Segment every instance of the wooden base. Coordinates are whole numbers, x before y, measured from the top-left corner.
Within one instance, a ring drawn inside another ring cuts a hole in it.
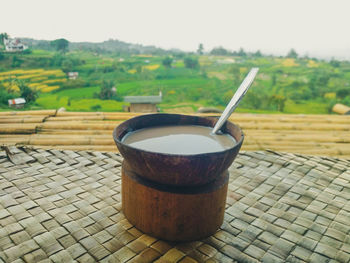
[[[186,241],[197,240],[214,234],[223,222],[229,175],[227,170],[216,180],[206,185],[197,187],[177,187],[158,184],[144,179],[140,177],[129,169],[127,162],[124,161],[122,167],[122,201],[123,211],[127,219],[140,230],[145,233],[165,240],[174,241]]]

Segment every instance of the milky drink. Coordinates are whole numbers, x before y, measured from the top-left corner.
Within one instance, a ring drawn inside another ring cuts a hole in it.
[[[207,126],[185,125],[174,125],[172,126],[159,126],[140,129],[129,133],[122,139],[122,142],[136,148],[147,151],[170,154],[188,155],[223,151],[233,147],[236,143],[235,139],[228,134],[216,135],[218,134],[211,134],[212,128]]]

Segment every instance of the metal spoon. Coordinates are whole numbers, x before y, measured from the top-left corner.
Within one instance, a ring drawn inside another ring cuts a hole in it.
[[[227,106],[217,122],[213,129],[212,134],[217,134],[218,132],[222,126],[237,107],[239,103],[246,93],[253,82],[254,79],[258,72],[259,68],[252,68],[235,93]]]

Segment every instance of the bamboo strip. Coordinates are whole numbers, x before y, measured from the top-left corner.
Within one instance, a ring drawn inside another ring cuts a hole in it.
[[[318,130],[288,130],[274,129],[264,130],[254,129],[256,130],[253,129],[249,130],[245,130],[244,133],[247,134],[271,134],[311,134],[309,135],[315,134],[316,136],[319,134],[323,134],[321,135],[328,134],[348,134],[348,132],[346,131],[338,131]]]
[[[45,118],[49,116],[47,115],[41,115],[37,114],[39,115],[12,115],[0,116],[0,120],[9,120],[14,119],[31,118]]]
[[[76,138],[72,139],[62,138],[64,139],[56,138],[49,139],[47,138],[38,138],[32,137],[34,138],[30,138],[29,143],[31,145],[49,145],[53,146],[64,145],[90,145],[90,140],[86,138]]]
[[[22,144],[26,145],[30,144],[29,142],[29,138],[18,137],[18,138],[13,137],[11,138],[0,138],[0,145],[9,145]]]
[[[276,147],[282,147],[286,146],[287,147],[292,146],[290,147],[295,147],[310,148],[308,149],[315,148],[338,148],[336,149],[345,148],[349,148],[350,150],[350,144],[348,143],[323,143],[308,141],[310,142],[306,142],[300,141],[302,142],[290,141],[261,141],[257,143],[257,142],[252,140],[250,141],[248,140],[244,142],[244,145],[258,145],[258,146],[263,148]]]
[[[96,130],[112,130],[121,122],[112,122],[104,123],[106,122],[93,123],[89,122],[85,123],[81,122],[45,122],[38,128],[43,129],[60,129],[81,130],[89,129]]]
[[[242,150],[254,151],[259,150],[270,150],[282,152],[298,153],[302,154],[319,155],[338,156],[342,155],[341,151],[339,149],[331,148],[323,148],[311,149],[307,147],[306,148],[300,147],[290,147],[284,146],[264,147],[256,147],[252,146],[250,147],[244,146],[243,145]]]
[[[343,140],[347,141],[350,137],[350,133],[346,131],[333,132],[321,131],[317,131],[313,134],[312,132],[305,131],[305,133],[300,132],[292,132],[285,130],[282,131],[284,132],[269,132],[266,130],[268,132],[263,133],[264,132],[258,132],[251,130],[249,131],[245,130],[244,134],[246,138],[251,137],[249,138],[273,140],[277,139],[286,140],[299,140],[301,137],[301,140],[307,140],[305,139],[311,140],[324,141],[331,140],[335,140],[339,139],[340,141]]]
[[[287,142],[291,143],[304,142],[302,143],[308,142],[312,142],[325,143],[329,142],[336,143],[350,143],[350,137],[348,133],[345,137],[335,136],[315,136],[309,135],[311,136],[304,135],[306,136],[300,135],[293,135],[277,134],[273,136],[257,136],[247,135],[245,136],[245,140],[253,141],[257,143],[262,142],[270,141],[277,142]]]
[[[56,110],[33,110],[31,111],[8,111],[0,112],[0,116],[4,116],[21,115],[54,115],[56,114]]]
[[[323,119],[328,117],[335,118],[342,118],[345,116],[342,116],[334,114],[283,114],[285,113],[277,114],[264,114],[246,113],[235,113],[230,117],[235,116],[259,116],[269,118],[291,117],[302,118],[314,118]]]
[[[350,129],[350,124],[334,124],[330,125],[324,124],[325,125],[319,124],[292,124],[280,123],[276,125],[277,124],[267,123],[256,124],[254,123],[244,123],[239,125],[242,129],[267,130],[273,129],[276,130],[326,130],[333,131],[331,130],[349,131]]]
[[[112,139],[112,134],[91,135],[82,134],[76,133],[78,134],[62,134],[58,136],[56,135],[58,134],[44,134],[39,133],[35,134],[29,135],[31,138],[35,138],[37,139],[41,138],[46,139],[53,139],[57,138],[62,139],[77,139],[81,138],[88,139]],[[0,137],[1,139],[1,134]]]
[[[61,129],[53,129],[41,128],[38,134],[47,134],[62,135],[66,134],[69,135],[73,135],[77,134],[82,135],[108,135],[112,136],[112,130],[75,130],[67,129],[69,130]]]
[[[39,123],[43,122],[44,118],[45,117],[20,117],[22,118],[18,118],[4,119],[0,118],[0,124],[3,123],[10,123],[8,124],[17,123]]]
[[[25,123],[27,124],[10,124],[12,125],[6,124],[0,124],[0,134],[30,134],[35,133],[37,125],[38,124]]]
[[[13,138],[28,138],[34,135],[28,134],[0,134],[0,139]]]
[[[229,120],[234,123],[248,122],[261,123],[267,123],[265,122],[272,123],[315,123],[322,124],[327,123],[334,124],[332,123],[345,124],[350,123],[350,117],[339,118],[335,119],[327,118],[323,119],[309,118],[302,118],[304,119],[298,118],[289,117],[273,118],[267,118],[259,116],[251,117],[251,118],[244,116],[238,117],[234,117],[230,116]]]
[[[104,113],[102,112],[74,112],[60,111],[62,112],[57,112],[56,116],[58,117],[61,116],[95,116],[102,115],[103,117]]]
[[[105,120],[106,119],[112,120],[116,119],[121,120],[125,120],[135,117],[143,115],[144,114],[136,113],[104,113]]]
[[[50,117],[45,120],[48,122],[52,122],[56,121],[60,122],[65,121],[75,121],[92,120],[103,120],[105,119],[103,115],[97,115],[95,116],[76,116],[58,117]]]

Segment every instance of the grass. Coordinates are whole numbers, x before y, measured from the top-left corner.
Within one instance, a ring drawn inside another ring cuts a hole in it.
[[[124,102],[120,102],[112,100],[89,99],[82,99],[80,100],[72,100],[71,102],[71,106],[67,106],[67,110],[76,111],[94,111],[94,109],[100,111],[112,112],[115,111],[122,111],[123,109],[123,105],[127,104]],[[97,106],[99,108],[93,108]]]
[[[282,113],[278,111],[268,110],[251,109],[244,108],[240,108],[238,107],[235,111],[235,112],[242,113],[246,113],[263,114],[280,114]],[[284,111],[283,113],[285,113]]]
[[[166,111],[170,109],[170,110],[173,109],[190,108],[194,111],[192,112],[196,112],[201,105],[190,103],[183,103],[174,105],[164,104],[159,104],[159,106],[162,111]]]
[[[162,91],[179,90],[179,91],[183,88],[194,88],[201,87],[204,85],[208,85],[208,80],[197,78],[181,78],[177,79],[154,80],[148,81],[138,81],[123,83],[119,84],[118,89],[119,92],[124,95],[137,95],[141,92],[146,92],[144,91],[150,92],[149,96],[150,95],[159,93],[158,92],[160,88]]]
[[[43,108],[57,109],[63,107],[70,111],[123,111],[123,105],[128,104],[124,102],[120,102],[113,100],[104,100],[93,98],[94,94],[100,92],[100,87],[87,87],[85,88],[80,88],[63,90],[53,93],[47,94],[43,94],[35,101],[39,106]]]
[[[57,109],[61,107],[67,108],[65,110],[72,111],[123,111],[123,106],[127,103],[111,100],[103,100],[91,98],[80,99],[76,97],[76,98],[65,96],[61,96],[50,94],[45,94],[38,98],[36,102],[41,108],[48,109]]]
[[[325,103],[323,103],[312,101],[297,103],[291,100],[287,100],[285,105],[284,112],[285,113],[304,114],[329,114],[328,109],[329,105]]]
[[[87,87],[85,88],[80,88],[63,90],[53,93],[53,95],[55,95],[59,97],[67,97],[73,99],[92,98],[93,98],[94,93],[98,93],[100,91],[100,87]]]

